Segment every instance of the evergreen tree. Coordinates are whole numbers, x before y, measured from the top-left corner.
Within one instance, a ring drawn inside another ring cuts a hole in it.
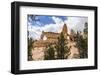
[[[31,51],[33,48],[32,43],[33,45],[34,40],[33,42],[32,38],[28,38],[28,59],[29,61],[32,60],[32,55]]]
[[[45,52],[45,58],[43,59],[48,60],[54,60],[55,58],[55,52],[54,47],[50,44],[47,48],[47,50]]]
[[[70,35],[70,39],[71,41],[75,41],[76,32],[72,29],[71,29],[70,33],[71,31]]]
[[[84,41],[84,46],[85,44],[84,49],[84,57],[86,57],[87,59],[88,55],[88,23],[86,22],[84,26],[84,36],[85,34]]]
[[[88,43],[84,40],[86,39],[82,39],[84,38],[80,35],[78,38],[77,43],[77,45],[79,49],[80,54],[80,58],[86,58],[87,57],[86,52],[87,54],[86,50],[87,51],[86,45],[87,46],[86,44]]]
[[[75,31],[72,29],[71,30],[71,35],[76,35]]]
[[[68,57],[66,55],[69,51],[67,45],[67,41],[64,36],[62,32],[60,35],[60,37],[58,37],[58,42],[55,47],[56,47],[57,57],[59,59],[64,59]],[[65,56],[66,56],[66,57],[65,58]]]
[[[87,27],[88,25],[87,23],[85,23],[85,27],[83,31],[84,34],[82,35],[79,32],[77,32],[77,40],[76,41],[77,41],[77,47],[78,47],[80,54],[80,58],[87,58],[88,57],[88,37],[87,34],[88,34],[88,28]],[[83,35],[85,35],[83,36]]]
[[[88,23],[86,22],[84,26],[84,31],[83,29],[84,34],[88,34]]]

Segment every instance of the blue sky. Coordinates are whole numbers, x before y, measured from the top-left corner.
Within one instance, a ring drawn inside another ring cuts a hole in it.
[[[52,18],[52,17],[56,17],[62,20],[63,21],[67,20],[67,17],[63,16],[47,16],[35,15],[28,15],[28,22],[32,23],[31,24],[31,25],[36,26],[41,26],[41,27],[46,25],[47,24],[56,24],[56,23]]]
[[[29,35],[29,39],[31,36],[31,38],[39,40],[42,33],[42,31],[48,32],[52,32],[59,33],[61,32],[64,24],[66,24],[68,28],[68,32],[70,33],[70,29],[72,29],[76,31],[82,31],[84,27],[85,22],[88,22],[88,18],[86,17],[80,17],[74,16],[76,17],[68,16],[48,16],[44,15],[46,16],[42,15],[28,15],[27,18],[28,29]]]

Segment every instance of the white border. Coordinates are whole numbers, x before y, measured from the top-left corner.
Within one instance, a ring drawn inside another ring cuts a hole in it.
[[[50,8],[36,7],[28,7],[22,6],[24,7],[20,7],[20,70],[38,69],[50,68],[54,68],[69,67],[73,67],[88,66],[94,66],[94,11],[86,10],[81,10],[65,9]],[[27,14],[31,14],[46,15],[51,15],[66,16],[84,16],[88,17],[88,59],[79,59],[75,60],[77,59],[61,60],[56,60],[40,61],[27,61]]]

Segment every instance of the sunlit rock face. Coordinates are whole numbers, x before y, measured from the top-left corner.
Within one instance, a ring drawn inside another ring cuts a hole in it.
[[[33,49],[35,50],[32,50],[32,59],[35,60],[44,60],[44,49],[46,48],[42,47],[39,47],[37,48],[37,47]]]
[[[45,52],[44,54],[46,47],[49,45],[47,44],[52,44],[52,45],[58,42],[58,38],[60,35],[60,33],[49,32],[45,32],[43,30],[40,38],[42,39],[35,41],[33,45],[34,49],[32,49],[32,59],[35,60],[44,60],[44,58]],[[79,58],[79,52],[78,48],[75,47],[76,43],[72,40],[74,40],[73,37],[72,38],[70,34],[68,34],[68,31],[67,26],[65,23],[64,25],[61,32],[63,33],[64,37],[68,42],[67,47],[68,45],[70,52],[69,50],[69,54],[68,59],[72,59],[76,58],[74,59]]]
[[[47,37],[45,36],[44,35],[43,40],[47,40]]]

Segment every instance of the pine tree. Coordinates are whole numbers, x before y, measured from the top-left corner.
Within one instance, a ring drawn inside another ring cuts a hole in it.
[[[28,38],[28,59],[29,61],[32,60],[32,55],[31,51],[33,48],[32,44],[35,42],[31,39],[33,38]]]
[[[72,29],[71,30],[71,35],[76,35],[75,31]]]
[[[54,48],[52,44],[50,44],[49,46],[48,44],[47,50],[45,52],[45,58],[43,59],[48,60],[54,60],[55,58],[55,52]]]
[[[85,22],[85,27],[83,31],[84,35],[85,36],[80,35],[79,31],[78,33],[77,31],[77,37],[76,42],[77,40],[77,46],[79,50],[80,54],[80,58],[87,58],[88,56],[88,35],[87,37],[88,31],[88,27],[87,29],[88,24],[86,23]]]
[[[84,49],[84,57],[87,58],[88,56],[88,23],[86,22],[84,26],[84,36],[85,34],[84,41],[84,46],[85,44]]]
[[[75,41],[76,32],[72,29],[71,30],[70,35],[70,39],[71,41]]]
[[[78,46],[80,53],[80,58],[85,58],[85,51],[87,50],[86,47],[86,43],[82,36],[80,36],[78,40]]]
[[[69,51],[67,45],[67,41],[64,37],[63,32],[62,34],[61,32],[60,37],[58,37],[58,42],[55,47],[56,47],[57,57],[59,59],[64,59],[68,57],[66,56],[65,58],[65,56]]]
[[[83,29],[84,34],[88,34],[88,23],[86,22],[84,26],[84,31]]]

